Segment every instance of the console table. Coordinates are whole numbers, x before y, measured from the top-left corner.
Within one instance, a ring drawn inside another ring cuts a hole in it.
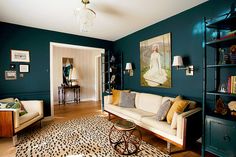
[[[72,90],[74,94],[74,99],[72,101],[77,103],[80,102],[80,86],[78,85],[74,86],[58,86],[58,95],[59,105],[62,104],[64,104],[65,106],[66,101],[65,97],[65,93],[68,91],[71,91]]]

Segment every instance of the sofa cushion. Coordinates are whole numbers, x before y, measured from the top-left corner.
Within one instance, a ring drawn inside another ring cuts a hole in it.
[[[145,111],[150,112],[156,114],[161,104],[162,100],[162,96],[152,94],[142,93],[138,93],[140,94],[136,94],[137,99],[136,100],[136,108],[141,109]]]
[[[20,103],[18,102],[14,102],[16,101],[7,103],[6,108],[13,109],[20,109]]]
[[[197,106],[197,102],[189,100],[189,103],[185,110],[186,111],[188,111],[196,108]]]
[[[27,113],[27,112],[24,107],[23,104],[19,101],[20,100],[16,98],[16,99],[13,100],[15,101],[7,103],[5,106],[5,108],[18,109],[19,109],[19,116],[22,116]],[[3,105],[1,104],[2,107],[1,108],[5,105]]]
[[[156,115],[150,112],[145,111],[140,109],[134,108],[123,108],[122,113],[123,114],[124,114],[132,118],[133,119],[140,121],[142,117],[151,116],[152,116]]]
[[[133,93],[121,92],[120,95],[120,102],[119,106],[121,107],[130,108],[134,108],[135,106],[135,95],[137,94]]]
[[[7,105],[8,104],[4,102],[0,102],[0,109],[5,109]]]
[[[171,123],[173,118],[174,112],[181,113],[182,113],[189,103],[189,101],[185,100],[176,100],[178,101],[174,101],[174,102],[169,111],[168,112],[167,117],[167,121],[170,125]]]
[[[15,101],[14,98],[4,98],[6,99],[2,99],[1,98],[0,103],[5,103],[14,102]]]
[[[20,100],[16,98],[15,101],[16,102],[20,104],[20,108],[19,115],[22,116],[27,113],[28,113],[21,102],[20,101]]]
[[[114,111],[120,113],[122,113],[122,108],[124,107],[117,106],[110,104],[108,104],[104,106],[104,109],[107,111]]]
[[[167,100],[163,103],[161,105],[158,111],[156,116],[157,120],[161,121],[159,120],[165,120],[167,114],[172,104],[170,100],[169,99]]]
[[[179,114],[180,113],[174,112],[173,118],[171,124],[171,128],[173,129],[177,129],[177,118]]]
[[[171,125],[170,125],[165,121],[160,121],[156,120],[156,116],[152,116],[150,117],[143,117],[141,118],[141,122],[142,122],[147,125],[151,127],[159,130],[172,135],[176,135],[176,131],[175,129],[171,129]]]
[[[33,113],[28,113],[20,117],[19,120],[20,125],[40,115],[39,114],[38,112],[31,112]]]
[[[126,92],[131,92],[128,90],[118,90],[112,89],[112,104],[118,106],[120,102],[120,93],[121,91]]]
[[[172,102],[173,102],[175,98],[169,97],[163,97],[162,99],[162,103],[161,103],[162,105],[165,101],[170,100]]]

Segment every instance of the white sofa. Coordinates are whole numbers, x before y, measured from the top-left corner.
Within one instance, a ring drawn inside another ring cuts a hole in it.
[[[173,100],[175,99],[170,97],[165,97],[158,95],[143,93],[136,93],[135,102],[135,108],[127,108],[116,106],[111,104],[112,100],[112,95],[104,96],[104,109],[109,115],[110,120],[110,114],[126,119],[130,120],[134,122],[139,126],[154,133],[156,136],[165,140],[168,142],[168,147],[171,143],[179,147],[184,149],[186,148],[187,138],[191,140],[195,140],[199,138],[201,134],[201,108],[197,108],[184,112],[177,117],[177,129],[172,129],[170,124],[167,123],[167,121],[160,121],[156,120],[156,114],[159,109],[160,105],[168,99]],[[190,139],[187,135],[187,129],[191,130],[189,133]],[[189,123],[188,121],[189,118]]]
[[[21,102],[28,113],[23,115],[24,116],[19,116],[19,109],[0,109],[0,137],[11,137],[15,136],[18,132],[32,124],[43,119],[44,116],[43,111],[43,101],[37,100],[29,100],[27,101],[21,101]],[[13,143],[15,143],[17,139],[13,139]]]

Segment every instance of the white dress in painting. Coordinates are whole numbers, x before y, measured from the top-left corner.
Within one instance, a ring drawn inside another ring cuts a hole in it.
[[[166,80],[167,82],[167,75],[164,69],[161,68],[160,55],[157,51],[158,51],[158,50],[157,46],[153,51],[151,55],[150,62],[150,68],[143,76],[145,80],[148,84],[150,86],[157,86],[163,84]]]

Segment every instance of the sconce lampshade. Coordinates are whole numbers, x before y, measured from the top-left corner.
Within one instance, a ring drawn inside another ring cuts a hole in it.
[[[181,56],[174,56],[173,62],[172,66],[183,66],[183,61]]]
[[[126,63],[126,67],[125,70],[132,70],[132,64],[130,63]]]

